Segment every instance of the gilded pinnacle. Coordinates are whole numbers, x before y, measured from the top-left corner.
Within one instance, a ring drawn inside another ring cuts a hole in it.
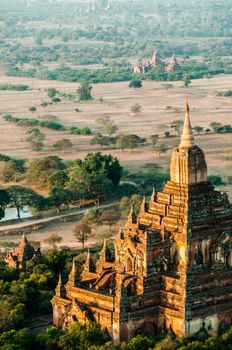
[[[185,114],[185,118],[182,132],[181,139],[180,147],[186,148],[190,147],[194,145],[194,138],[191,124],[190,120],[189,111],[189,107],[187,99],[186,101]]]

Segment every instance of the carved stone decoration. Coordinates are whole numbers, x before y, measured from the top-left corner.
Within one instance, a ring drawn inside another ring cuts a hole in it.
[[[75,320],[82,322],[93,319],[108,331],[114,343],[126,342],[138,333],[155,332],[170,332],[170,334],[181,335],[198,333],[204,336],[211,329],[217,330],[231,325],[232,313],[232,209],[227,196],[215,190],[212,184],[207,181],[207,166],[204,153],[195,143],[190,120],[188,103],[186,102],[185,120],[180,145],[173,150],[171,162],[171,180],[166,182],[162,192],[153,192],[149,203],[144,199],[137,219],[132,207],[125,225],[114,240],[115,259],[104,242],[98,261],[94,265],[89,252],[81,277],[77,272],[74,264],[64,291],[60,278],[55,294],[52,300],[54,324],[60,327],[66,327]]]

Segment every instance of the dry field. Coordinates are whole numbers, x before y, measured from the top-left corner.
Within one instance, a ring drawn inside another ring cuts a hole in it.
[[[128,83],[99,84],[94,86],[93,93],[96,102],[88,103],[77,103],[73,101],[65,101],[46,107],[40,107],[41,103],[49,100],[45,90],[50,87],[54,87],[63,92],[74,93],[79,84],[24,78],[7,77],[1,76],[0,84],[28,84],[32,90],[26,92],[0,91],[0,113],[10,113],[17,117],[29,117],[45,119],[54,114],[58,121],[67,126],[88,126],[95,130],[100,130],[95,121],[100,116],[109,115],[118,126],[120,133],[134,133],[147,138],[152,134],[159,133],[159,125],[183,118],[183,110],[186,95],[188,96],[191,112],[192,124],[208,127],[209,123],[216,121],[225,124],[231,124],[232,118],[232,98],[216,97],[215,91],[222,91],[231,88],[232,76],[225,76],[209,79],[193,80],[190,88],[184,88],[182,82],[173,82],[173,88],[166,91],[162,82],[144,82],[144,88],[137,90],[128,88]],[[91,137],[72,135],[68,135],[68,132],[58,132],[45,129],[43,131],[46,135],[44,152],[34,153],[29,150],[27,142],[25,142],[26,132],[25,128],[15,126],[0,118],[1,135],[0,142],[0,152],[14,157],[27,158],[33,158],[48,155],[57,155],[52,146],[57,139],[67,137],[71,139],[74,145],[73,151],[63,154],[59,154],[63,159],[83,158],[87,151],[96,151],[98,147],[89,145]],[[224,135],[203,135],[196,136],[196,143],[205,150],[209,168],[209,173],[218,174],[225,176],[229,175],[232,167],[231,162],[225,159],[232,156],[231,134]],[[135,170],[142,169],[143,164],[149,162],[158,162],[168,168],[171,150],[161,158],[147,146],[131,152],[109,149],[103,151],[117,156],[125,167]],[[143,109],[142,113],[138,116],[132,116],[129,111],[132,104],[140,103]],[[170,147],[176,142],[176,138],[164,139]],[[37,106],[37,111],[32,113],[27,109],[31,106]],[[172,106],[173,110],[166,110],[167,106]],[[76,107],[80,109],[80,113],[75,112]],[[174,108],[183,109],[177,113]],[[97,101],[101,96],[103,103]]]
[[[222,76],[209,79],[193,80],[190,87],[184,88],[182,82],[173,82],[173,88],[166,90],[163,82],[146,81],[142,89],[136,90],[128,88],[128,83],[99,84],[94,86],[93,90],[94,102],[88,103],[76,103],[72,101],[66,101],[46,107],[40,107],[41,103],[48,100],[46,89],[53,86],[61,92],[75,93],[79,84],[53,81],[45,81],[36,79],[8,77],[2,76],[0,80],[0,84],[28,84],[31,90],[24,92],[0,91],[0,110],[1,114],[10,113],[17,117],[29,117],[45,119],[45,115],[51,114],[56,116],[58,121],[67,126],[87,126],[95,130],[101,131],[95,121],[98,117],[109,115],[117,125],[120,133],[132,133],[148,138],[152,134],[160,133],[159,125],[183,118],[183,110],[186,95],[188,96],[191,112],[192,124],[207,128],[211,122],[215,121],[224,124],[232,124],[232,98],[217,97],[215,92],[231,89],[232,76]],[[91,137],[87,136],[70,135],[66,132],[58,132],[45,129],[43,131],[46,135],[44,152],[34,153],[29,150],[26,140],[26,129],[10,124],[0,117],[1,136],[0,141],[0,153],[15,157],[24,158],[42,157],[48,155],[58,155],[62,158],[67,159],[83,158],[87,152],[99,150],[96,146],[90,146]],[[196,142],[205,152],[209,170],[209,174],[219,174],[226,180],[231,176],[232,164],[232,134],[218,135],[196,135]],[[150,146],[145,146],[133,151],[123,151],[105,148],[102,152],[111,154],[118,157],[123,165],[131,171],[143,170],[144,164],[154,162],[159,163],[163,168],[168,169],[171,153],[171,149],[178,138],[161,139],[171,148],[167,153],[159,158],[158,154],[152,150]],[[44,232],[31,234],[33,240],[41,240],[54,231],[59,231],[64,238],[62,245],[74,245],[73,236],[66,233],[72,231],[74,224],[70,223],[64,227],[50,228]],[[52,146],[55,141],[62,138],[70,138],[74,146],[73,151],[62,154],[55,152]],[[140,103],[143,109],[139,116],[132,116],[129,111],[133,103]],[[231,185],[227,185],[221,190],[228,191],[232,200]],[[32,113],[27,109],[31,106],[37,106],[37,111]],[[77,107],[81,110],[80,114],[74,111]],[[103,98],[103,102],[99,102],[99,98]],[[170,105],[173,109],[166,109]]]
[[[58,247],[68,247],[74,250],[79,249],[83,246],[75,237],[74,233],[74,229],[76,222],[67,222],[65,223],[53,224],[48,227],[43,229],[39,229],[27,235],[29,241],[36,242],[40,242],[42,250],[46,250],[52,247],[44,242],[44,238],[45,239],[52,234],[57,234],[62,237],[62,242],[57,244]],[[108,226],[101,226],[99,227],[93,227],[92,232],[85,244],[86,246],[90,246],[96,243],[99,244],[103,243],[104,238],[108,239],[119,231],[117,226],[113,227],[112,235],[110,232]],[[7,250],[10,249],[4,246],[6,243],[11,242],[17,244],[21,239],[21,237],[17,235],[13,235],[9,236],[0,236],[0,251],[2,247]]]

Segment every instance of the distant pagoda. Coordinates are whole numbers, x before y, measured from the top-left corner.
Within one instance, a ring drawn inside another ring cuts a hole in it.
[[[170,172],[170,180],[165,185],[162,192],[153,192],[149,201],[143,200],[139,214],[137,218],[132,207],[125,226],[119,230],[118,236],[114,242],[115,253],[113,258],[105,241],[96,264],[94,265],[89,252],[82,274],[78,274],[74,259],[69,279],[64,289],[60,277],[53,302],[53,321],[56,326],[66,327],[74,321],[85,322],[94,320],[107,330],[114,343],[126,341],[138,334],[152,335],[169,331],[178,335],[194,334],[202,330],[206,332],[212,329],[216,330],[232,324],[232,208],[227,196],[215,190],[213,186],[207,179],[207,166],[204,153],[195,143],[189,116],[189,106],[186,102],[185,119],[180,144],[172,153]]]
[[[112,7],[112,2],[109,0],[105,8],[105,11],[109,11],[112,10],[113,6]]]
[[[180,69],[180,66],[176,58],[174,52],[172,57],[173,58],[171,58],[169,63],[166,67],[166,71],[169,72],[175,71]]]
[[[35,250],[28,241],[25,235],[24,234],[18,246],[13,252],[8,253],[5,259],[6,262],[8,266],[16,268],[25,269],[27,264],[27,263],[32,262],[39,263],[42,261],[43,257],[41,252],[39,248]]]
[[[152,68],[153,67],[162,65],[162,61],[159,56],[157,52],[155,50],[154,52],[151,59],[146,62],[143,62],[140,66],[136,66],[133,68],[133,72],[135,73],[139,73],[144,74],[150,71]]]
[[[152,66],[156,66],[161,64],[162,62],[162,61],[159,56],[157,52],[155,51],[153,54],[153,55],[150,61],[149,61]]]

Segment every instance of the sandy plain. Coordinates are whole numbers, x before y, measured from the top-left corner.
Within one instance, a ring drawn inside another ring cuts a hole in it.
[[[10,113],[14,116],[43,119],[48,119],[50,115],[55,115],[58,121],[67,126],[89,127],[94,131],[100,131],[100,127],[96,122],[97,118],[108,114],[117,125],[120,133],[132,133],[149,139],[150,134],[160,134],[160,124],[168,124],[175,120],[183,118],[185,99],[187,95],[190,104],[192,125],[199,125],[207,128],[211,122],[220,122],[224,124],[232,124],[232,98],[216,96],[216,91],[224,91],[231,88],[232,76],[223,75],[209,79],[193,80],[189,88],[183,87],[183,82],[172,82],[173,87],[166,91],[164,82],[144,81],[142,90],[129,89],[127,82],[94,85],[92,93],[95,101],[88,103],[82,103],[64,100],[60,103],[54,104],[47,107],[41,107],[41,103],[48,100],[46,89],[54,87],[61,92],[74,93],[80,84],[54,81],[49,81],[27,78],[21,78],[0,76],[0,84],[28,84],[31,90],[22,92],[8,91],[0,91],[0,114]],[[29,159],[49,155],[57,155],[65,159],[84,158],[87,152],[100,150],[97,146],[90,145],[91,136],[85,136],[71,135],[66,132],[58,132],[42,129],[46,136],[44,150],[39,153],[35,153],[30,150],[26,141],[26,129],[4,121],[0,116],[1,137],[0,142],[0,153],[6,154],[13,157]],[[227,184],[219,189],[226,191],[232,200],[231,172],[232,168],[232,134],[204,134],[195,136],[196,142],[204,150],[207,161],[209,174],[221,175]],[[144,164],[156,162],[160,164],[164,169],[168,169],[173,145],[177,142],[178,138],[161,138],[169,147],[169,151],[160,157],[157,152],[153,151],[150,144],[132,151],[123,151],[112,149],[103,149],[102,153],[116,155],[124,167],[131,171],[143,170]],[[51,233],[59,231],[63,238],[62,245],[74,245],[72,229],[76,223],[68,223],[59,227],[55,227],[32,234],[32,239],[41,241]],[[57,153],[52,146],[60,138],[69,138],[74,146],[72,151],[64,153]],[[142,114],[135,116],[131,115],[130,108],[135,102],[142,105]],[[29,106],[36,106],[37,111],[33,113],[29,111]],[[18,241],[18,237],[11,237],[10,241]],[[74,112],[77,106],[81,112]],[[99,102],[99,98],[103,98],[103,102]]]

